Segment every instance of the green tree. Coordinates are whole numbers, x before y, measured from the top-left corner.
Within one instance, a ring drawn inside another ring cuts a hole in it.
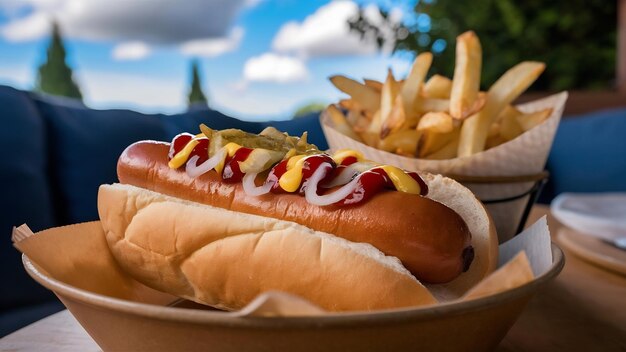
[[[297,118],[305,116],[309,114],[315,113],[319,113],[324,109],[325,109],[328,104],[327,103],[317,102],[312,102],[301,106],[297,108],[294,114],[293,118]]]
[[[202,90],[202,86],[200,77],[199,72],[199,65],[197,60],[193,60],[191,67],[191,85],[190,90],[188,96],[188,102],[189,106],[196,106],[196,107],[200,104],[204,105],[208,107],[208,101],[205,95]]]
[[[52,36],[47,51],[46,62],[41,65],[38,69],[38,73],[35,90],[41,92],[53,95],[69,97],[82,100],[82,95],[79,88],[73,79],[72,69],[68,65],[66,61],[66,52],[58,24],[56,22],[52,24]]]
[[[544,61],[547,65],[547,69],[532,87],[537,90],[557,90],[577,88],[589,89],[610,87],[615,78],[617,1],[599,0],[557,0],[553,1],[531,0],[524,1],[504,0],[475,0],[471,1],[445,0],[417,1],[408,21],[398,25],[389,20],[386,12],[382,10],[385,20],[382,25],[368,21],[362,11],[358,17],[350,21],[351,28],[364,36],[373,35],[382,46],[385,40],[385,30],[394,34],[395,50],[413,53],[432,51],[435,55],[431,73],[439,73],[451,77],[454,67],[455,38],[464,31],[474,30],[480,38],[483,51],[482,87],[486,88],[510,67],[524,60]]]

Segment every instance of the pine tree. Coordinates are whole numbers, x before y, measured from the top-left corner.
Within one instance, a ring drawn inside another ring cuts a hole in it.
[[[192,61],[191,72],[192,79],[191,84],[190,91],[188,95],[188,99],[189,107],[193,107],[195,108],[201,106],[208,106],[208,102],[206,97],[202,90],[200,77],[199,72],[199,65],[197,60]]]
[[[66,64],[66,52],[59,28],[58,24],[55,22],[52,27],[52,34],[50,43],[47,49],[47,55],[46,62],[39,67],[36,88],[37,91],[59,96],[65,96],[82,100],[82,95],[77,85],[73,79],[72,69]]]

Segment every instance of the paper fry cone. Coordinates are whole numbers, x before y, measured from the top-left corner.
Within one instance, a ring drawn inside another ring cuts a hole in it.
[[[331,150],[347,148],[361,151],[367,159],[396,166],[411,171],[424,171],[441,174],[471,176],[522,176],[540,173],[544,169],[564,108],[568,95],[566,91],[542,99],[516,106],[521,111],[527,113],[552,108],[552,113],[546,121],[512,140],[490,149],[470,156],[445,160],[430,160],[411,158],[379,150],[359,142],[340,133],[334,128],[331,120],[323,114],[320,118],[323,130]],[[512,201],[490,204],[486,205],[495,221],[501,243],[514,236],[522,216],[524,207],[528,202],[528,195]],[[496,200],[511,197],[525,193],[533,186],[534,182],[500,183],[483,184],[462,182],[482,200]]]

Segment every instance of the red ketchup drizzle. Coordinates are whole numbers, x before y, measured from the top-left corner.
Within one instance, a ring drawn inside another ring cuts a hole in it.
[[[271,190],[274,193],[284,193],[285,191],[280,186],[278,182],[280,178],[287,170],[287,166],[288,160],[283,160],[273,167],[268,176],[267,182],[273,182],[274,184]]]
[[[168,159],[171,160],[176,154],[182,150],[185,146],[194,136],[188,133],[182,133],[175,136],[172,141],[168,155]]]
[[[204,137],[197,139],[198,143],[194,148],[190,154],[189,158],[192,158],[194,156],[198,156],[198,161],[197,159],[196,166],[201,164],[205,162],[208,158],[209,139],[205,137]]]
[[[198,156],[198,159],[195,165],[199,165],[207,160],[208,160],[208,155],[209,139],[205,137],[195,139],[199,142],[194,148],[190,154],[188,159],[190,159],[194,156]],[[170,160],[186,146],[194,137],[194,136],[188,133],[182,133],[176,136],[175,136],[170,146],[170,151],[168,155],[169,159]]]
[[[240,168],[239,162],[247,159],[253,149],[250,148],[240,147],[231,158],[227,159],[223,170],[222,177],[223,181],[227,183],[233,183],[240,182],[244,175]]]
[[[324,163],[330,164],[333,171],[336,167],[336,164],[332,158],[328,155],[324,154],[318,154],[307,157],[304,162],[302,172],[302,179],[299,190],[300,190],[300,193],[304,193],[307,184],[309,179],[318,168]],[[333,173],[330,170],[326,175],[318,184],[323,184],[329,180]],[[320,187],[318,187],[318,192],[320,191]]]
[[[384,171],[378,167],[364,172],[357,177],[359,178],[355,187],[352,193],[342,200],[336,203],[337,206],[348,206],[357,204],[369,199],[374,195],[381,191],[384,187],[388,187],[389,179]]]
[[[324,163],[329,163],[335,170],[336,165],[333,159],[329,155],[323,154],[316,155],[312,155],[305,158],[302,170],[302,179],[299,188],[299,192],[303,193],[305,189],[307,181],[318,168]],[[268,176],[268,182],[274,182],[274,186],[272,188],[272,192],[277,193],[281,193],[285,192],[278,182],[280,178],[287,170],[287,164],[288,160],[283,160],[272,169]],[[322,184],[332,177],[333,173],[329,172],[325,178],[319,183]]]
[[[359,160],[354,156],[349,156],[345,158],[344,158],[340,164],[340,165],[344,166],[348,166],[357,162]]]

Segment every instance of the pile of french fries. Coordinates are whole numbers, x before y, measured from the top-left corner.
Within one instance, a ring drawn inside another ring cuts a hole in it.
[[[384,83],[364,78],[362,83],[341,75],[330,77],[331,84],[351,97],[340,101],[338,105],[330,105],[326,110],[336,129],[347,136],[373,147],[405,156],[437,160],[468,156],[499,145],[513,139],[540,124],[550,116],[551,109],[530,113],[523,113],[511,105],[539,76],[545,68],[545,63],[526,61],[518,64],[507,71],[485,92],[480,90],[480,80],[482,60],[482,49],[478,38],[472,30],[457,36],[454,74],[452,79],[437,74],[427,78],[433,58],[432,53],[426,52],[417,56],[406,79],[397,81],[390,68]]]

